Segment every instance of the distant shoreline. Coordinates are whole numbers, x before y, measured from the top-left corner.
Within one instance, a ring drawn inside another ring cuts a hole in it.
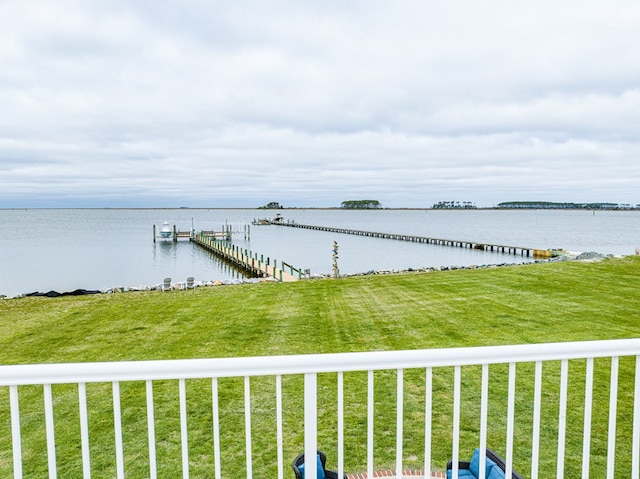
[[[107,210],[120,211],[193,211],[224,210],[273,211],[297,211],[301,210],[340,211],[433,211],[488,211],[492,210],[501,211],[545,211],[549,210],[572,211],[596,211],[621,212],[640,211],[640,208],[587,208],[577,207],[573,208],[557,207],[487,207],[465,208],[443,208],[421,207],[391,207],[354,209],[338,207],[285,207],[278,209],[266,209],[258,207],[253,208],[247,207],[23,207],[13,207],[11,208],[0,208],[0,211],[72,210],[94,210],[103,211]]]

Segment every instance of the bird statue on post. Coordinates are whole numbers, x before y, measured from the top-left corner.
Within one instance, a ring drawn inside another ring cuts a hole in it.
[[[339,270],[337,261],[339,256],[338,255],[338,243],[334,240],[332,252],[334,278],[338,278],[339,274]]]

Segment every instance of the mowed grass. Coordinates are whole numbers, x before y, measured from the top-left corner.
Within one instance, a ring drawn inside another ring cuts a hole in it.
[[[0,364],[17,364],[252,356],[412,349],[555,342],[639,337],[640,333],[640,257],[626,257],[591,263],[570,262],[534,264],[502,268],[371,276],[281,284],[263,284],[213,287],[169,293],[149,292],[57,298],[28,298],[0,301]],[[251,381],[254,471],[275,477],[275,441],[274,384],[271,378],[256,378]],[[188,382],[191,477],[212,477],[211,381]],[[154,384],[160,477],[181,476],[177,384],[170,381]],[[243,477],[244,446],[242,380],[220,380],[221,421],[225,477]],[[81,477],[77,393],[75,386],[54,386],[57,451],[61,477]],[[97,477],[114,477],[113,425],[110,385],[88,385],[93,468]],[[144,384],[122,384],[126,469],[129,477],[146,477],[147,454]],[[366,375],[353,373],[345,376],[347,415],[345,446],[348,471],[363,470],[366,463]],[[47,469],[41,386],[20,389],[26,477],[42,477]],[[387,468],[395,463],[395,372],[376,372],[376,464]],[[424,371],[405,372],[405,452],[407,467],[421,467],[424,447]],[[442,468],[451,452],[451,370],[434,371],[434,466]],[[541,470],[554,475],[558,416],[559,364],[545,366]],[[532,366],[518,367],[516,465],[526,477],[531,453]],[[598,392],[594,400],[592,461],[594,470],[605,468],[608,409],[609,362],[597,361],[595,379]],[[620,366],[620,393],[617,470],[628,477],[632,399],[633,360],[624,358]],[[284,380],[285,462],[289,462],[302,448],[302,422],[301,378],[293,377]],[[477,444],[479,425],[479,367],[463,371],[462,454]],[[320,445],[335,462],[335,375],[320,376]],[[492,367],[490,389],[497,398],[490,403],[490,446],[501,449],[505,435],[506,367]],[[7,388],[0,388],[0,477],[11,477],[11,440]],[[569,410],[567,477],[579,477],[583,410]],[[584,362],[575,362],[570,368],[570,400],[584,397]]]

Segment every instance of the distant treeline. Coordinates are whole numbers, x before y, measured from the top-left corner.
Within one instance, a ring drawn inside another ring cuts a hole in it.
[[[348,200],[341,203],[341,208],[348,209],[374,209],[381,208],[381,203],[377,200]]]
[[[258,209],[283,209],[284,207],[277,202],[269,202],[269,203],[263,206],[258,207]]]
[[[466,202],[454,201],[441,201],[436,203],[431,207],[434,209],[473,209],[478,208],[472,202],[464,201]]]
[[[608,203],[584,203],[562,202],[527,201],[515,201],[511,202],[505,202],[498,204],[498,208],[519,208],[542,209],[604,209],[608,210],[631,209],[635,209],[640,208],[640,203],[634,206],[630,204]]]

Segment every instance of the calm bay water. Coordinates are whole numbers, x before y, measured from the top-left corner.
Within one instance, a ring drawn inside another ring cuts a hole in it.
[[[0,293],[9,296],[37,291],[69,291],[80,288],[99,289],[160,284],[163,277],[171,277],[175,281],[183,281],[190,275],[201,281],[243,278],[241,273],[186,240],[153,242],[153,225],[160,226],[165,220],[181,230],[222,229],[223,225],[230,225],[234,231],[233,243],[263,255],[320,274],[330,274],[332,270],[331,248],[334,240],[339,244],[339,265],[342,275],[369,271],[457,265],[514,263],[528,261],[522,257],[443,246],[429,245],[273,226],[250,226],[250,238],[245,239],[245,226],[257,218],[274,216],[274,211],[231,209],[172,209],[152,210],[88,209],[31,209],[27,210],[0,210],[0,225],[4,233],[0,237]],[[640,211],[525,210],[383,210],[361,211],[302,209],[280,211],[286,219],[303,224],[319,225],[537,248],[562,248],[574,252],[594,251],[605,254],[630,255],[640,246]]]

